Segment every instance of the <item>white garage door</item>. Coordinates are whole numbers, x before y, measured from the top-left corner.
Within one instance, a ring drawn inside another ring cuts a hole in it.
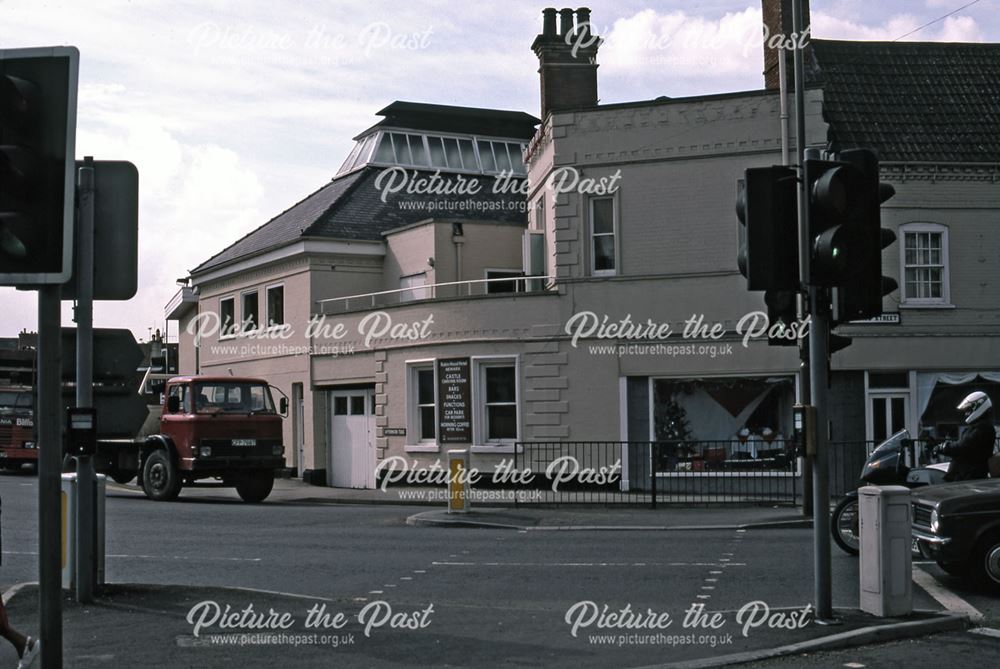
[[[334,487],[374,489],[375,485],[374,398],[373,390],[340,390],[329,392],[329,414],[331,418],[331,436],[327,484]]]

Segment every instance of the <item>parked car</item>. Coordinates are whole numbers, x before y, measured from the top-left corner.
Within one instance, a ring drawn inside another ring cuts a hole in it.
[[[978,584],[992,590],[1000,591],[1000,479],[985,479],[918,488],[911,493],[913,514],[912,537],[921,554],[936,561],[941,568],[950,574],[969,578]]]

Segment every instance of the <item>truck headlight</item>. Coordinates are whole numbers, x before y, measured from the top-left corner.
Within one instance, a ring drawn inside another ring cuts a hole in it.
[[[275,445],[274,447],[273,445],[273,455],[276,456],[282,456],[284,452],[284,450],[283,446],[279,445]]]
[[[212,454],[212,450],[210,446],[201,446],[199,450],[199,455],[202,457],[211,457]]]
[[[930,530],[935,533],[937,533],[939,529],[939,518],[937,509],[932,509],[930,516]]]

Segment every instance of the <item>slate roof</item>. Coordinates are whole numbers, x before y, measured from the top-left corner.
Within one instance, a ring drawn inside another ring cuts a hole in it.
[[[830,125],[829,140],[833,150],[854,147],[875,147],[884,161],[973,162],[1000,162],[1000,44],[919,42],[867,42],[812,39],[809,81],[824,88],[824,117]]]
[[[462,192],[451,194],[409,194],[402,192],[388,195],[384,203],[381,199],[381,192],[376,186],[376,179],[386,168],[366,167],[361,170],[340,176],[192,270],[192,274],[204,273],[232,262],[259,254],[292,243],[301,238],[318,237],[342,240],[364,240],[381,241],[386,231],[431,218],[442,220],[485,221],[527,225],[526,196],[516,193],[493,193],[494,176],[440,173],[441,190],[463,188]],[[407,208],[406,203],[419,202],[433,203],[436,208]],[[434,173],[420,171],[417,176],[429,177]],[[465,194],[473,188],[479,191],[474,194]],[[414,170],[406,170],[412,177]]]

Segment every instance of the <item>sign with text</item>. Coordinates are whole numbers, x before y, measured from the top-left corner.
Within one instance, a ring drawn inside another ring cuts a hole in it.
[[[438,359],[438,418],[439,422],[438,437],[439,443],[472,443],[470,358]]]

